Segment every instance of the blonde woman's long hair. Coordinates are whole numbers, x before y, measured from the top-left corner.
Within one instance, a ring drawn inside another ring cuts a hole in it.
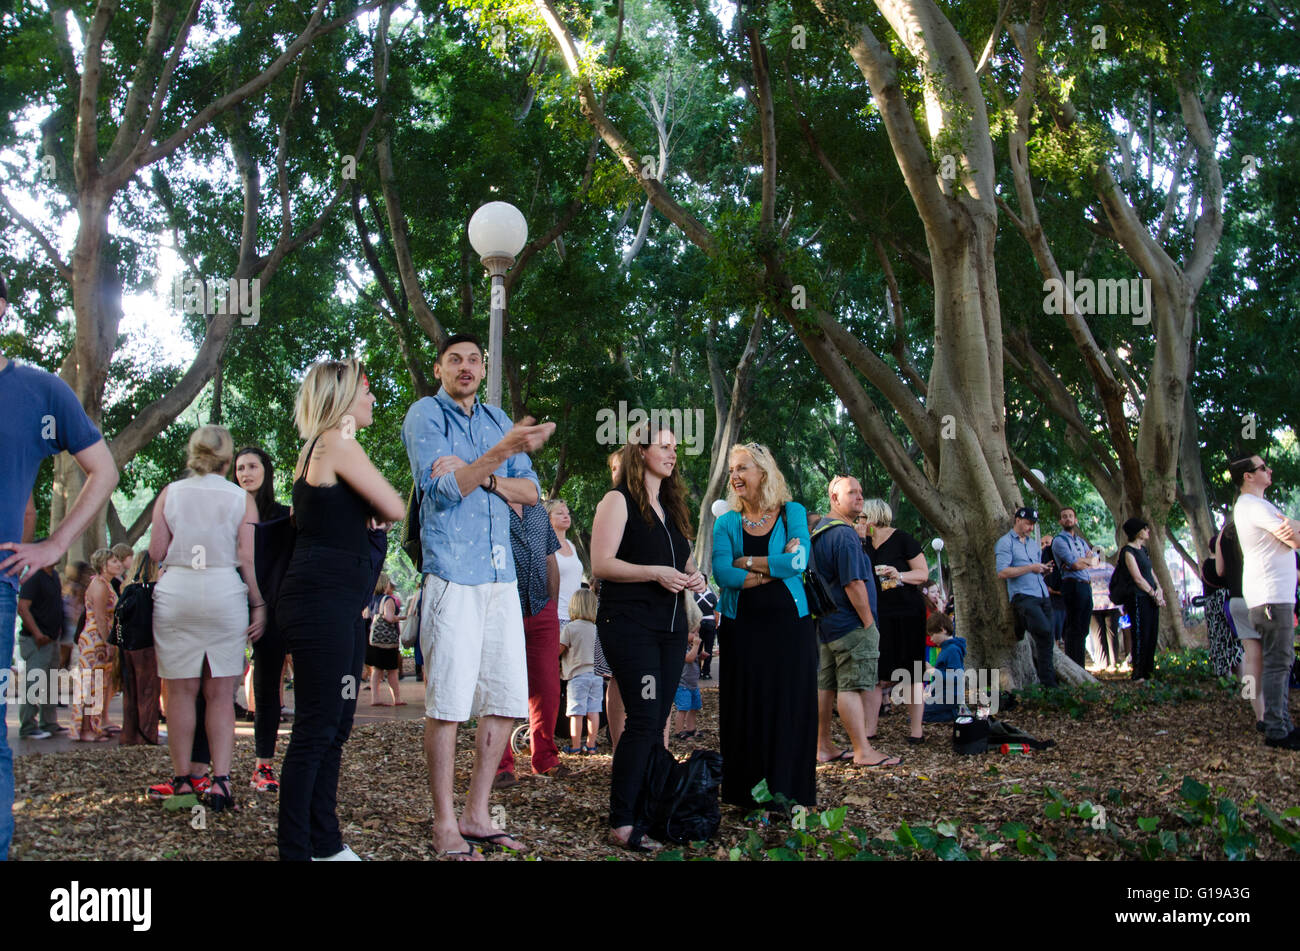
[[[756,443],[734,445],[728,455],[729,465],[733,464],[737,455],[742,453],[747,454],[764,476],[760,486],[759,508],[763,510],[780,507],[793,499],[785,479],[767,447]],[[728,479],[726,500],[731,509],[740,512],[742,507],[741,502]]]
[[[356,399],[361,387],[364,370],[360,361],[354,357],[343,360],[320,361],[310,368],[299,390],[295,404],[295,424],[303,441],[313,439],[326,431],[341,425],[348,410]]]
[[[159,578],[159,566],[150,556],[148,550],[146,549],[136,553],[124,578],[124,585],[134,583],[138,572],[140,573],[140,582],[156,582]]]

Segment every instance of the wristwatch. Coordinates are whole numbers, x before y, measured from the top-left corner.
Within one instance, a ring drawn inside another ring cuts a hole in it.
[[[749,556],[747,559],[745,564],[746,570],[750,570],[752,568],[753,560],[753,556]]]

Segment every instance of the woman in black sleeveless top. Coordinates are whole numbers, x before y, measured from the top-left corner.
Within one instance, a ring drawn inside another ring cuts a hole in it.
[[[705,579],[695,566],[690,549],[692,526],[676,470],[676,439],[668,429],[653,432],[644,426],[635,428],[623,452],[619,482],[598,506],[593,524],[591,550],[593,575],[601,580],[597,625],[600,643],[626,707],[626,725],[614,753],[610,799],[611,839],[617,845],[641,851],[656,847],[635,824],[635,806],[654,746],[660,745],[684,662],[688,634],[683,590],[704,591]]]
[[[275,611],[287,650],[295,657],[295,719],[281,774],[278,841],[281,860],[356,860],[355,854],[343,845],[335,811],[341,752],[352,725],[366,642],[361,614],[374,584],[368,525],[400,519],[405,513],[403,501],[368,459],[354,432],[371,424],[375,399],[358,360],[320,362],[310,369],[298,395],[295,412],[298,430],[309,443],[300,458],[293,490],[293,513],[298,532],[292,558],[280,587]]]

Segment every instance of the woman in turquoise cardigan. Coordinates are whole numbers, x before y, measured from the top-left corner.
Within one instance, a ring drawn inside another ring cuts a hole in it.
[[[720,591],[718,646],[726,664],[720,688],[719,728],[723,763],[722,800],[749,810],[757,806],[751,790],[764,779],[770,792],[807,807],[815,806],[817,706],[817,644],[801,578],[811,551],[806,509],[792,501],[784,477],[766,447],[753,443],[734,446],[729,455],[729,509],[713,525],[712,570]]]

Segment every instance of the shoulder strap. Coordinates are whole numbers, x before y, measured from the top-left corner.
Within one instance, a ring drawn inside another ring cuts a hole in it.
[[[303,470],[300,477],[306,480],[310,466],[311,457],[315,446],[321,434],[317,434],[310,444],[304,459]]]
[[[814,538],[831,529],[837,527],[841,527],[852,528],[852,526],[840,519],[832,518],[826,518],[821,521],[813,531],[810,536]]]

